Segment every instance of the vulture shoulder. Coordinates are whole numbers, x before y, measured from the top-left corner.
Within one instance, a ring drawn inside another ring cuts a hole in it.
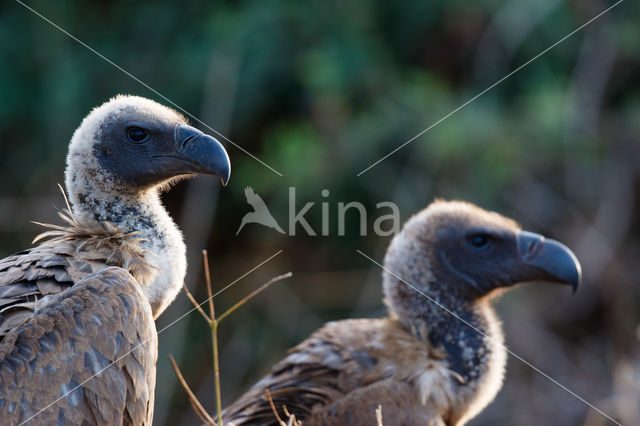
[[[122,268],[108,267],[85,277],[73,285],[44,299],[39,300],[31,314],[21,325],[10,330],[0,344],[0,412],[5,423],[13,425],[34,419],[38,424],[82,424],[88,420],[94,424],[149,424],[153,413],[153,398],[149,393],[154,389],[157,352],[157,337],[151,310],[134,278]],[[100,380],[89,380],[96,375]],[[51,282],[57,282],[54,274]],[[17,287],[27,287],[28,283]]]
[[[36,241],[49,238],[39,245],[0,260],[0,338],[32,316],[36,307],[43,303],[47,303],[50,297],[67,289],[86,276],[108,266],[116,266],[127,270],[140,286],[148,286],[155,269],[143,257],[151,254],[141,246],[142,239],[137,237],[136,233],[124,233],[111,223],[81,222],[69,212],[60,215],[70,226],[42,225],[53,229],[37,236]]]
[[[267,397],[268,390],[281,417],[286,418],[283,407],[306,425],[338,424],[348,418],[351,425],[367,425],[376,424],[375,410],[380,404],[384,418],[393,419],[393,424],[404,425],[425,424],[440,425],[451,415],[448,411],[454,396],[456,374],[446,367],[440,354],[426,343],[417,341],[393,318],[347,320],[328,323],[301,344],[290,350],[289,355],[273,367],[270,373],[224,411],[223,416],[227,421],[236,425],[278,425]]]

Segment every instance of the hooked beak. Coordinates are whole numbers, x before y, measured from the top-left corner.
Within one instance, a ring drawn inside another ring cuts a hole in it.
[[[541,235],[526,231],[520,231],[517,237],[517,248],[520,261],[534,270],[531,280],[537,280],[554,282],[566,284],[571,284],[574,295],[581,281],[581,266],[575,254],[566,246],[554,240],[546,239]]]
[[[192,172],[197,173],[219,176],[224,187],[230,179],[231,166],[228,154],[218,140],[188,125],[180,124],[175,127],[174,140],[177,154],[189,164]]]

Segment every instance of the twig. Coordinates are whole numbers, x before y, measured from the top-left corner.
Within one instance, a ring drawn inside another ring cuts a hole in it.
[[[279,425],[284,426],[286,426],[286,424],[279,415],[276,408],[270,392],[269,389],[266,389],[267,398],[271,407],[272,410],[275,416],[278,421]]]
[[[207,323],[211,323],[212,322],[208,315],[207,315],[201,307],[199,303],[197,302],[188,289],[188,288],[184,282],[183,283],[183,291],[184,289],[186,295],[193,305],[200,313],[205,319]]]
[[[379,404],[375,411],[376,414],[377,426],[385,426],[383,425],[382,414],[382,408]]]
[[[216,397],[216,407],[219,426],[223,426],[222,413],[221,393],[220,378],[219,363],[218,342],[217,329],[219,322],[216,318],[213,300],[213,294],[211,280],[210,269],[208,259],[208,253],[206,249],[202,251],[206,285],[207,289],[210,315],[209,313],[210,322],[209,323],[212,340],[213,363],[214,377],[214,385]]]
[[[253,291],[231,307],[222,314],[216,321],[219,323],[225,318],[236,310],[249,300],[276,282],[291,277],[293,273],[289,272],[275,277],[270,280],[257,289]]]
[[[288,418],[288,421],[287,426],[302,426],[302,423],[297,420],[294,414],[292,414],[288,411],[287,407],[284,403],[282,407],[283,411]]]
[[[216,426],[216,423],[210,416],[201,404],[197,398],[188,385],[174,359],[172,355],[168,355],[173,368],[180,382],[187,393],[189,397],[190,402],[196,414],[200,419],[202,421],[210,425]]]
[[[204,271],[208,298],[210,314],[210,319],[215,322],[215,310],[213,302],[213,296],[211,280],[210,269],[208,259],[208,252],[205,248],[202,252],[204,269]]]
[[[258,288],[243,298],[216,318],[213,297],[212,283],[207,250],[203,250],[202,253],[209,308],[210,313],[207,315],[185,285],[183,287],[188,298],[194,306],[206,320],[210,328],[212,340],[213,363],[214,379],[214,388],[216,396],[217,424],[219,426],[223,426],[221,396],[220,373],[217,329],[221,321],[258,294],[276,282],[292,276],[291,272],[275,277],[268,281]],[[211,417],[203,407],[186,383],[173,358],[169,357],[179,379],[188,394],[194,410],[200,419],[206,423],[216,425],[215,421]],[[280,424],[286,425],[280,418]]]

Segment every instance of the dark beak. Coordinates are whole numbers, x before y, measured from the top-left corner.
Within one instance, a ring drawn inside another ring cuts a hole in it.
[[[188,125],[181,124],[176,126],[174,138],[177,154],[190,165],[191,172],[212,175],[216,175],[221,178],[222,184],[226,186],[230,177],[231,167],[229,158],[227,152],[218,140]]]
[[[581,267],[579,261],[571,250],[564,245],[554,240],[546,239],[541,235],[525,231],[520,231],[517,238],[517,246],[519,259],[525,265],[533,269],[533,274],[529,277],[531,281],[540,280],[567,284],[571,285],[575,293],[581,281]]]

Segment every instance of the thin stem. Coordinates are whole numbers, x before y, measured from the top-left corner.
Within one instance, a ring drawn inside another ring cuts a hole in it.
[[[216,397],[216,405],[218,421],[219,426],[223,426],[222,414],[221,391],[219,365],[218,339],[217,330],[219,322],[216,318],[215,313],[215,309],[213,301],[213,295],[210,270],[208,259],[208,253],[206,249],[202,251],[203,259],[204,271],[207,290],[210,316],[209,325],[211,330],[212,342],[213,359],[214,381],[214,385]]]
[[[295,416],[288,411],[287,407],[284,403],[282,407],[283,408],[283,412],[284,412],[288,419],[288,421],[287,426],[302,426],[302,423],[298,422]]]
[[[215,322],[219,323],[225,318],[247,302],[249,300],[276,282],[293,276],[291,272],[289,272],[273,278],[243,298],[222,314],[220,316]]]
[[[385,426],[383,425],[382,410],[382,406],[380,405],[379,404],[375,411],[377,423],[377,426]]]
[[[208,253],[206,249],[202,250],[204,269],[209,305],[210,315],[211,322],[216,320],[215,314],[215,310],[213,302],[213,296],[211,278],[210,269],[208,259]]]
[[[193,305],[196,308],[209,324],[213,321],[209,318],[209,317],[204,311],[200,305],[195,299],[188,289],[185,283],[183,283],[183,288],[185,292],[186,295]]]
[[[208,301],[210,314],[207,315],[184,284],[183,287],[188,298],[194,306],[206,320],[210,328],[212,340],[213,363],[214,379],[214,388],[216,396],[216,404],[218,425],[223,426],[220,375],[219,359],[218,336],[217,332],[220,322],[248,301],[271,285],[276,282],[292,276],[291,272],[275,277],[270,280],[243,298],[226,311],[218,318],[216,318],[213,297],[212,283],[207,250],[202,250],[205,280],[207,289]],[[170,359],[180,381],[187,392],[194,410],[201,420],[216,426],[215,422],[204,409],[186,383],[175,362],[170,355]]]
[[[189,397],[191,405],[201,421],[210,425],[216,425],[215,421],[213,420],[201,404],[197,398],[188,385],[172,355],[168,355],[173,368],[180,382],[187,393]]]
[[[210,325],[211,329],[212,341],[213,356],[214,368],[214,381],[216,396],[216,406],[218,418],[218,425],[223,426],[222,413],[221,393],[220,378],[219,364],[218,341],[217,330],[219,321],[214,320]]]
[[[273,400],[270,392],[269,389],[266,389],[266,392],[269,403],[272,410],[280,426],[286,426],[286,424],[282,419],[277,411],[276,407]]]

